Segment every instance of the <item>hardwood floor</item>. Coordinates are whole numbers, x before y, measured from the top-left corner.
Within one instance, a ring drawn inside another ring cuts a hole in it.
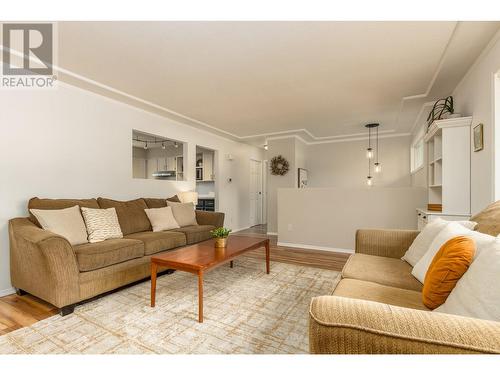
[[[277,236],[267,235],[267,230],[265,225],[259,225],[233,234],[240,235],[256,236],[270,239],[271,261],[296,264],[340,271],[349,257],[349,254],[326,251],[311,250],[283,247],[277,245]],[[50,304],[28,294],[23,296],[12,294],[4,297],[0,297],[0,336],[20,328],[31,325],[58,313],[58,309]],[[249,253],[246,256],[265,259],[264,251],[259,249]]]
[[[350,254],[337,252],[301,249],[279,246],[277,244],[277,236],[273,235],[267,235],[267,230],[265,225],[259,225],[233,234],[237,235],[242,235],[257,236],[270,239],[271,261],[295,264],[339,271],[341,271]],[[261,250],[257,250],[248,253],[248,256],[264,259],[264,252]]]

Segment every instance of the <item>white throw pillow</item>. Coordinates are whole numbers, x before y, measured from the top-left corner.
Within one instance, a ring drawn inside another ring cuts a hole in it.
[[[88,242],[87,236],[87,232],[78,204],[72,207],[64,209],[47,210],[37,209],[30,209],[30,211],[36,218],[42,227],[44,229],[64,237],[69,241],[71,245],[76,245],[86,243]]]
[[[449,222],[439,233],[430,245],[428,250],[421,259],[417,262],[412,271],[412,275],[417,278],[420,282],[424,283],[425,276],[434,257],[441,247],[449,240],[455,237],[464,235],[473,239],[476,246],[476,251],[474,257],[475,259],[483,249],[491,244],[495,239],[495,237],[468,229],[457,222]]]
[[[146,214],[151,223],[154,232],[164,231],[181,227],[179,225],[173,216],[172,207],[163,207],[160,208],[145,209]]]
[[[411,265],[415,266],[420,259],[424,256],[432,242],[442,229],[450,222],[442,219],[438,218],[425,225],[424,227],[415,239],[405,254],[402,258],[404,260]],[[456,222],[467,228],[472,229],[478,224],[470,221],[458,221]]]
[[[500,294],[498,289],[500,284],[500,239],[496,239],[482,250],[459,281],[448,297],[444,304],[433,311],[490,320],[500,321]]]
[[[119,238],[123,238],[123,234],[121,230],[115,208],[101,209],[95,209],[82,207],[81,209],[87,229],[89,242],[94,243],[103,241],[107,239]]]
[[[167,205],[172,208],[173,215],[176,221],[180,227],[182,227],[194,225],[198,225],[196,218],[195,207],[193,203],[180,203],[167,201]]]

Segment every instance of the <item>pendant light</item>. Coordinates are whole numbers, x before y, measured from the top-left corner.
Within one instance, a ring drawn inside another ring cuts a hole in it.
[[[378,125],[376,128],[376,157],[374,165],[374,169],[375,173],[380,173],[381,171],[381,165],[378,158],[379,154],[378,128]]]
[[[373,186],[373,178],[371,174],[371,161],[376,154],[376,161],[374,164],[375,168],[374,169],[375,173],[379,173],[381,171],[381,167],[378,158],[378,131],[379,123],[371,123],[364,126],[369,129],[368,147],[366,150],[366,156],[368,160],[368,174],[366,182],[368,186]],[[375,155],[373,150],[371,142],[371,129],[376,128],[376,153]]]

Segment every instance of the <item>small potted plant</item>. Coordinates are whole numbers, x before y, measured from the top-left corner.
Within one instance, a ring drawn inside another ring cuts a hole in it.
[[[215,238],[215,247],[221,248],[225,248],[227,244],[227,239],[231,230],[223,227],[220,227],[215,229],[210,232],[213,238]]]

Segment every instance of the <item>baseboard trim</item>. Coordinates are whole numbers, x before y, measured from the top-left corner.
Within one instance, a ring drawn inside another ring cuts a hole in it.
[[[286,247],[300,248],[305,249],[327,251],[333,252],[350,253],[354,253],[354,250],[348,249],[337,248],[321,246],[313,245],[301,244],[282,242],[278,241],[276,245]]]
[[[15,289],[11,287],[12,288],[8,288],[6,289],[0,290],[0,297],[1,297],[13,294],[15,293]]]
[[[245,230],[251,228],[250,226],[241,228],[235,229],[233,229],[231,228],[232,233],[234,233]]]
[[[269,235],[273,235],[277,236],[279,234],[276,232],[268,232],[265,234]]]

